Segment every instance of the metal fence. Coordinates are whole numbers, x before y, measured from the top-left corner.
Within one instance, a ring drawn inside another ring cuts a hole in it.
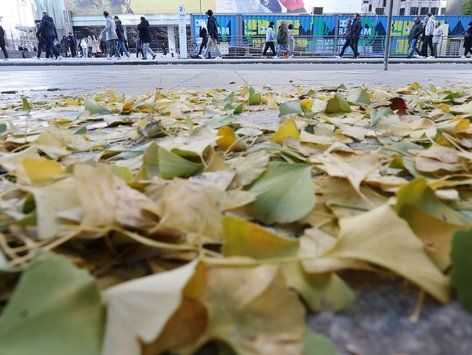
[[[296,36],[295,40],[293,53],[295,57],[324,57],[337,56],[340,52],[345,42],[345,38],[341,36]],[[220,47],[223,51],[224,57],[235,58],[242,58],[261,57],[265,44],[265,37],[227,36],[224,41],[220,41]],[[443,36],[437,44],[437,56],[445,58],[460,57],[463,53],[464,38],[461,36]],[[361,37],[358,46],[359,53],[363,56],[368,57],[383,57],[385,49],[386,36],[378,36],[373,40],[369,37]],[[404,57],[408,55],[410,44],[408,36],[392,36],[392,45],[390,53],[390,57]],[[190,36],[189,40],[188,52],[193,56],[198,54],[201,42],[196,41]],[[346,56],[352,55],[352,51],[348,48],[346,51]],[[416,46],[421,50],[422,43],[420,40]],[[215,49],[212,49],[212,56],[216,55]]]

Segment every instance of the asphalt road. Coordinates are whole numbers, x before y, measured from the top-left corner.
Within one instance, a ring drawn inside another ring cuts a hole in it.
[[[254,87],[266,85],[281,89],[295,85],[313,86],[313,87],[338,85],[342,83],[346,85],[379,85],[400,86],[413,82],[443,84],[450,82],[454,84],[472,82],[472,63],[465,64],[396,64],[391,66],[389,71],[385,72],[381,64],[236,64],[147,66],[139,65],[103,66],[98,65],[88,66],[54,66],[0,67],[0,101],[14,99],[15,95],[36,96],[62,94],[84,94],[105,89],[115,89],[130,95],[142,93],[144,90],[158,87],[178,89],[193,88],[237,87],[246,83]]]

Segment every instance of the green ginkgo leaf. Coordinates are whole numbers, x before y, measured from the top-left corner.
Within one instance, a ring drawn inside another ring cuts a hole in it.
[[[249,91],[249,97],[248,101],[249,105],[258,105],[260,104],[262,99],[260,93],[256,92],[254,88],[251,87]]]
[[[91,115],[96,114],[107,114],[112,112],[106,107],[100,104],[95,101],[91,100],[87,100],[85,103],[85,110],[89,112]]]
[[[325,113],[331,114],[338,113],[347,113],[352,112],[352,110],[348,103],[341,94],[337,93],[336,93],[332,99],[328,100],[327,105],[325,111]]]
[[[101,303],[100,291],[96,282],[86,271],[78,269],[61,256],[50,254],[43,254],[37,258],[23,274],[13,294],[0,319],[0,353],[11,355],[35,355],[39,354],[56,355],[99,355],[101,351],[104,315]]]
[[[291,100],[293,101],[288,101],[281,104],[279,108],[280,111],[279,116],[282,116],[292,114],[303,114],[303,111],[301,105],[301,101],[299,100]]]
[[[175,177],[182,177],[186,178],[191,176],[202,170],[204,166],[202,163],[195,163],[184,158],[183,158],[176,154],[159,147],[158,152],[158,161],[159,173],[162,178],[169,180]]]
[[[300,220],[310,212],[315,204],[315,195],[311,177],[311,169],[308,165],[302,164],[294,164],[278,162],[272,162],[265,173],[250,187],[249,191],[256,196],[256,201],[249,206],[249,212],[257,219],[267,224],[280,223],[291,223]]]
[[[454,235],[452,240],[451,257],[453,267],[451,275],[451,281],[453,286],[457,291],[459,301],[463,308],[469,312],[472,312],[472,257],[471,259],[472,251],[472,228],[471,230],[456,232]]]

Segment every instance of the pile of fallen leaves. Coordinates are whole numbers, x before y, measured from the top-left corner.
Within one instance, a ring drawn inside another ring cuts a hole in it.
[[[87,354],[124,355],[173,353],[191,354],[201,350],[229,354],[331,354],[336,351],[328,339],[307,329],[306,313],[344,309],[354,302],[354,294],[340,272],[347,269],[396,274],[443,304],[455,293],[465,309],[472,311],[472,89],[468,87],[440,88],[415,84],[398,90],[337,87],[313,90],[297,87],[280,94],[264,86],[261,90],[245,87],[233,92],[219,90],[174,92],[162,90],[131,99],[112,91],[88,99],[63,97],[53,102],[10,104],[0,109],[1,176],[0,205],[0,353],[9,355],[48,354]],[[406,285],[398,282],[398,293]]]

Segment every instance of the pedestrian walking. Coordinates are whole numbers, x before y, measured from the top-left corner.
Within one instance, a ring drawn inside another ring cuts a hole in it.
[[[219,38],[218,29],[218,23],[214,15],[213,11],[210,9],[206,12],[207,18],[208,16],[207,22],[207,26],[208,36],[209,36],[207,48],[204,57],[207,58],[210,53],[212,45],[216,48],[217,54],[217,55],[216,59],[220,59],[222,58],[220,49],[218,43],[218,36]]]
[[[141,17],[141,22],[138,26],[139,38],[141,41],[143,57],[143,60],[147,60],[147,57],[148,53],[151,54],[153,61],[157,56],[154,52],[150,47],[151,41],[150,29],[150,25],[148,21],[147,21],[145,17]]]
[[[352,33],[353,29],[352,20],[350,19],[348,19],[346,23],[346,25],[345,42],[343,46],[339,55],[340,58],[342,58],[347,48],[351,46],[352,40]]]
[[[288,47],[288,30],[285,21],[281,21],[281,24],[278,29],[277,40],[278,47],[277,56],[279,58],[283,58],[283,52],[287,53],[290,57],[292,54]]]
[[[426,16],[425,20],[424,37],[424,41],[422,45],[421,55],[424,57],[428,57],[428,46],[429,48],[431,53],[431,57],[434,57],[434,50],[433,41],[434,31],[436,26],[435,22],[435,18],[431,13]]]
[[[114,19],[116,27],[116,34],[118,38],[117,43],[117,47],[120,54],[121,55],[125,55],[129,58],[130,56],[125,44],[126,39],[125,36],[124,32],[124,28],[121,21],[118,16],[114,16]]]
[[[422,22],[418,16],[414,21],[414,23],[410,31],[409,36],[409,49],[408,58],[412,58],[415,53],[416,53],[419,58],[421,54],[421,53],[417,45],[421,35],[422,35],[423,31],[423,27]]]
[[[69,57],[69,44],[68,40],[66,36],[63,36],[60,42],[61,51],[64,57]]]
[[[46,50],[46,57],[51,59],[53,55],[57,59],[62,59],[62,57],[55,45],[54,41],[58,39],[57,31],[53,20],[46,11],[43,11],[43,16],[41,20],[40,24],[37,30],[36,35],[37,38],[41,37],[44,38]]]
[[[2,26],[0,24],[0,47],[2,51],[4,56],[4,60],[8,60],[9,58],[9,57],[8,53],[6,49],[5,32]]]
[[[103,16],[105,17],[106,23],[105,27],[102,31],[99,38],[103,38],[105,39],[107,55],[107,59],[112,59],[113,55],[117,59],[121,59],[120,55],[117,48],[117,43],[118,37],[116,31],[116,24],[107,11],[103,11]]]
[[[433,32],[433,40],[432,38],[433,46],[433,55],[436,59],[438,56],[438,47],[440,48],[439,44],[441,43],[444,35],[444,31],[443,27],[439,21],[436,24],[436,26]]]
[[[266,32],[266,40],[264,48],[262,55],[266,56],[268,50],[270,49],[272,53],[272,57],[276,56],[276,51],[274,41],[275,37],[274,36],[274,22],[270,22]]]
[[[354,54],[353,53],[353,58],[359,58],[360,55],[358,49],[358,45],[362,32],[363,27],[362,25],[362,21],[359,13],[356,13],[352,24],[352,38],[350,46]]]
[[[463,44],[464,50],[464,55],[461,57],[463,58],[467,58],[467,55],[470,53],[472,56],[472,23],[471,21],[468,25],[468,29],[464,32],[464,46]]]
[[[288,27],[288,47],[291,54],[290,58],[293,58],[294,54],[295,44],[295,40],[293,24],[289,24]]]
[[[144,54],[141,39],[139,38],[137,38],[136,43],[136,58],[139,58],[140,53],[141,54],[141,58],[145,59],[144,58]]]
[[[98,57],[99,53],[101,53],[100,45],[100,41],[97,39],[95,35],[92,35],[92,42],[91,40],[92,46],[92,56],[96,58]]]
[[[208,44],[208,33],[205,22],[203,21],[200,22],[199,38],[201,41],[199,51],[197,55],[197,56],[201,56],[204,48],[206,49],[206,48]]]
[[[89,54],[88,49],[89,46],[88,41],[86,37],[82,38],[82,39],[80,43],[80,46],[82,50],[82,57],[84,58],[88,58]]]
[[[92,57],[92,37],[89,35],[87,38],[88,48],[88,52],[90,57]]]
[[[44,38],[43,34],[39,34],[41,35],[37,36],[37,54],[36,58],[39,60],[43,51],[46,53],[46,47]],[[37,32],[38,32],[40,25],[41,21],[39,20],[35,20],[36,33]]]
[[[68,33],[67,42],[68,46],[71,56],[71,57],[75,58],[77,55],[77,44],[73,34],[70,32]]]

